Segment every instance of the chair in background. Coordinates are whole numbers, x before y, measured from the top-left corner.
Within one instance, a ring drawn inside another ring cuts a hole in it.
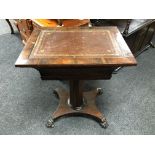
[[[9,26],[11,31],[11,34],[14,34],[14,30],[12,25],[10,21],[8,20],[10,19],[5,19]]]

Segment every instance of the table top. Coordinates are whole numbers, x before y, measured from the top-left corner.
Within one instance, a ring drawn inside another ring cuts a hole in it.
[[[99,66],[103,67],[110,66],[129,66],[136,65],[136,61],[134,57],[123,38],[117,27],[113,27],[109,27],[87,28],[59,28],[40,30],[35,30],[32,34],[20,55],[16,61],[15,66],[20,67],[55,67],[70,66],[74,67],[83,66]]]

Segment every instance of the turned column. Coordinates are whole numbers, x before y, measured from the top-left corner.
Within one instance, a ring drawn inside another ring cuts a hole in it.
[[[81,109],[81,108],[83,104],[83,91],[82,87],[83,85],[83,81],[77,80],[70,80],[70,99],[69,101],[72,108],[76,110]]]

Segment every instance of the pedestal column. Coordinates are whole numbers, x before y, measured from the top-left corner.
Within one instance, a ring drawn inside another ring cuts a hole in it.
[[[83,102],[83,89],[82,91],[83,85],[83,81],[77,80],[70,80],[70,94],[69,103],[74,110],[78,110],[82,108]]]

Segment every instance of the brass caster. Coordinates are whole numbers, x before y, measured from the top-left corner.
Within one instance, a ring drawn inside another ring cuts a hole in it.
[[[49,128],[53,128],[54,127],[54,123],[53,119],[49,119],[47,122],[46,127]]]
[[[58,100],[59,98],[59,96],[56,89],[55,91],[54,89],[53,93]]]
[[[97,95],[102,95],[103,93],[103,89],[101,88],[97,88]]]

